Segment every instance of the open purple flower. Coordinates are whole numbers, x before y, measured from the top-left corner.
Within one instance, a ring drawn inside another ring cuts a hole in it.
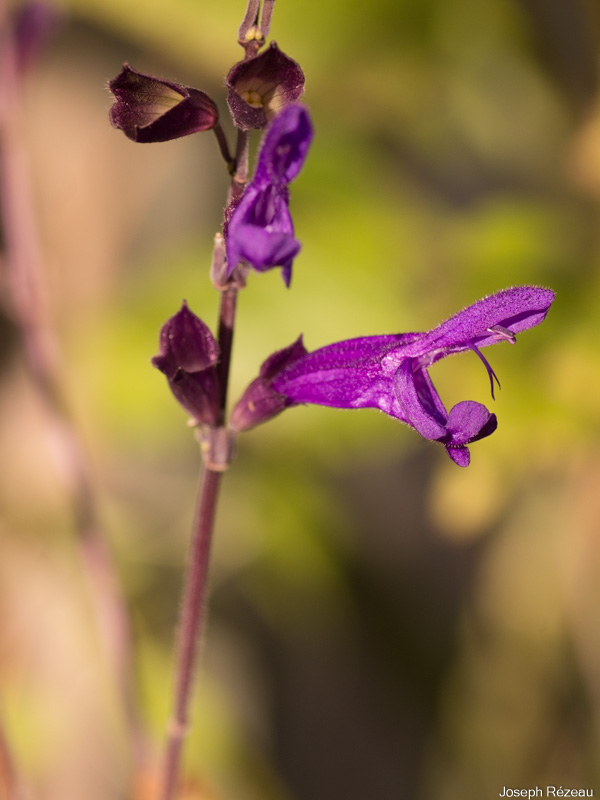
[[[481,352],[480,348],[503,341],[515,343],[515,334],[542,323],[554,299],[553,291],[537,287],[526,286],[507,289],[475,303],[427,333],[410,333],[359,338],[330,345],[302,356],[283,368],[270,384],[268,389],[284,398],[286,406],[307,403],[342,408],[377,408],[411,426],[425,438],[441,442],[452,460],[460,466],[467,467],[470,460],[468,444],[490,435],[497,427],[497,417],[476,401],[461,401],[447,412],[426,369],[440,359],[458,352],[473,350],[485,364],[493,388],[494,372]]]
[[[112,124],[123,131],[128,138],[140,143],[159,142],[175,139],[194,133],[211,129],[218,123],[218,110],[211,98],[202,91],[143,74],[124,64],[120,74],[109,82],[109,88],[116,98],[109,115]]]
[[[198,424],[216,425],[219,412],[219,387],[215,367],[219,357],[218,345],[206,324],[192,312],[184,301],[180,310],[163,325],[160,334],[160,353],[152,359],[152,364],[166,376],[172,393],[180,404]]]
[[[289,57],[279,49],[276,43],[272,42],[264,52],[254,57],[240,61],[232,67],[227,77],[226,84],[228,88],[228,103],[235,125],[243,130],[262,129],[287,105],[296,102],[304,90],[304,74],[298,63]]]
[[[225,229],[227,252],[227,277],[231,275],[242,259],[246,261],[259,271],[265,271],[280,265],[285,284],[289,287],[293,259],[300,249],[300,243],[295,239],[293,225],[288,206],[289,198],[288,185],[296,176],[302,167],[313,136],[313,130],[308,112],[302,105],[294,104],[286,107],[273,121],[265,137],[259,156],[255,174],[227,223]]]

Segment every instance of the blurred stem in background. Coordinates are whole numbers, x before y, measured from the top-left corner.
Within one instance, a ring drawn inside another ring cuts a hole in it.
[[[9,800],[21,800],[22,796],[22,792],[20,784],[20,780],[17,774],[11,751],[5,735],[1,720],[0,722],[0,796]]]
[[[20,334],[23,360],[47,412],[47,423],[60,447],[62,459],[60,466],[66,478],[79,551],[102,643],[107,647],[111,666],[117,679],[135,750],[136,762],[142,760],[145,747],[133,698],[131,636],[128,614],[110,551],[99,518],[94,480],[83,442],[71,415],[64,391],[58,346],[48,318],[42,283],[43,265],[38,239],[25,142],[21,97],[23,74],[19,49],[26,49],[30,43],[20,41],[14,22],[4,4],[0,8],[0,202],[8,301],[6,310]],[[20,13],[29,13],[26,5]]]

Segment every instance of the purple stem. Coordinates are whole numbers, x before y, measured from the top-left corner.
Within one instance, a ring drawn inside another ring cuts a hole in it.
[[[207,581],[210,551],[218,495],[222,474],[228,464],[223,464],[220,469],[214,468],[205,462],[202,469],[190,550],[182,601],[180,623],[177,636],[176,679],[172,718],[168,729],[161,795],[161,800],[175,800],[179,780],[182,748],[186,732],[193,691],[193,679],[198,659],[198,645],[204,633],[208,587]],[[212,435],[224,430],[228,386],[237,303],[238,288],[232,284],[221,290],[218,330],[218,340],[220,356],[217,368],[221,394],[220,403],[219,426],[211,431]],[[238,154],[242,149],[246,155],[242,158],[243,180],[239,180],[238,172],[232,177],[232,187],[239,186],[242,193],[247,179],[247,144],[240,145],[240,138],[247,140],[247,135],[240,131],[238,135]]]
[[[238,291],[236,287],[230,286],[221,293],[218,338],[220,353],[220,359],[217,367],[221,392],[221,411],[220,424],[223,425],[225,421],[225,412],[227,400],[228,382],[232,350]]]
[[[222,473],[204,467],[201,474],[196,513],[183,597],[181,617],[178,635],[174,712],[169,727],[161,796],[162,800],[173,800],[176,794],[179,777],[182,745],[186,733],[193,681],[198,654],[198,643],[203,631],[206,614],[207,580],[210,550],[216,505]]]
[[[213,126],[213,131],[215,135],[222,155],[229,168],[232,169],[235,162],[230,153],[227,139],[223,130],[219,122],[218,122]]]
[[[238,41],[244,46],[246,42],[246,37],[251,28],[257,23],[260,3],[260,0],[248,0],[246,11],[238,32]]]
[[[267,38],[270,28],[271,21],[275,0],[263,0],[263,3],[260,16],[260,20],[258,26],[264,40]]]

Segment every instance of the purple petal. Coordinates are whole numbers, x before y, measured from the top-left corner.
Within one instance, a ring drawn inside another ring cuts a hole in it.
[[[377,408],[393,416],[404,419],[393,392],[393,376],[385,374],[381,367],[381,359],[389,349],[397,346],[402,336],[389,335],[354,339],[327,346],[306,355],[284,370],[273,383],[273,389],[298,403],[309,403],[341,408]]]
[[[303,106],[296,104],[287,107],[276,117],[265,137],[264,143],[259,155],[256,171],[241,200],[237,201],[235,207],[226,208],[224,230],[227,252],[227,278],[231,276],[242,258],[260,272],[279,266],[283,268],[282,276],[286,285],[290,284],[292,263],[300,248],[300,244],[294,237],[293,224],[288,205],[289,197],[287,185],[298,173],[304,162],[312,137],[312,126],[307,111]]]
[[[468,467],[470,462],[470,454],[469,449],[465,446],[454,446],[446,445],[446,451],[450,458],[460,467]]]
[[[394,390],[399,404],[404,414],[405,421],[413,427],[424,437],[431,440],[443,439],[447,433],[446,428],[447,414],[444,406],[426,370],[413,370],[413,363],[407,359],[399,368],[394,377]]]
[[[297,176],[304,162],[313,137],[313,130],[311,120],[305,107],[299,104],[294,104],[286,107],[275,117],[268,130],[259,154],[255,180],[260,183],[288,184]]]
[[[450,438],[450,442],[444,442],[449,457],[457,464],[462,467],[467,467],[470,462],[470,455],[469,450],[465,445],[491,435],[497,429],[497,419],[495,414],[490,413],[485,406],[474,401],[462,401],[453,407],[448,416],[447,428]]]
[[[496,418],[483,404],[473,401],[461,401],[450,410],[446,427],[453,445],[463,445],[489,435],[494,431],[497,425]]]
[[[498,342],[507,337],[492,329],[498,325],[510,334],[515,334],[537,325],[544,320],[555,296],[551,290],[532,286],[524,286],[507,289],[485,298],[466,308],[423,336],[421,340],[408,350],[404,355],[421,355],[427,353],[431,354],[430,364],[448,354],[468,349],[472,343],[479,347],[487,346]]]
[[[287,204],[287,190],[285,186],[280,187],[271,185],[261,188],[251,184],[229,220],[227,228],[227,276],[229,277],[242,259],[247,260],[256,270],[263,271],[279,266],[285,268],[284,278],[288,286],[292,261],[300,249],[300,243],[293,237],[293,225]]]
[[[235,231],[240,240],[239,249],[240,257],[248,260],[253,267],[259,271],[264,271],[277,266],[283,266],[291,262],[300,250],[300,243],[290,234],[269,231],[254,225],[240,225]]]

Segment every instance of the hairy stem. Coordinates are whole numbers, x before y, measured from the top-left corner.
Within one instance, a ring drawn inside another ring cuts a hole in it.
[[[176,680],[173,714],[168,730],[161,800],[173,800],[176,794],[180,771],[181,754],[193,692],[193,679],[198,658],[199,642],[204,632],[208,589],[208,566],[218,493],[223,472],[212,468],[205,463],[202,470],[182,603],[180,622],[177,639]],[[221,294],[218,336],[220,355],[218,370],[221,392],[220,415],[220,430],[224,425],[236,309],[237,291],[236,287],[228,287]]]
[[[207,580],[210,549],[217,499],[222,473],[204,467],[201,474],[196,513],[183,597],[181,617],[178,635],[174,712],[169,727],[161,796],[162,800],[173,800],[176,794],[179,777],[182,745],[186,732],[196,663],[198,656],[198,643],[203,631],[206,614]]]
[[[243,45],[245,45],[247,36],[252,27],[256,25],[258,19],[260,0],[248,0],[246,11],[238,32],[238,41]]]
[[[267,38],[270,28],[271,21],[275,0],[263,0],[263,3],[260,16],[260,20],[258,26],[264,40]]]
[[[217,139],[220,151],[229,168],[232,168],[235,162],[229,151],[229,145],[226,137],[221,125],[217,122],[213,128],[213,131]]]
[[[237,299],[237,289],[229,286],[221,295],[219,322],[218,339],[220,350],[220,358],[217,368],[220,380],[221,394],[221,425],[224,424],[224,419],[227,400],[228,379],[230,367]]]
[[[193,692],[193,678],[198,658],[198,644],[204,632],[208,589],[207,581],[210,549],[220,482],[226,463],[214,470],[206,460],[202,471],[193,530],[190,554],[186,573],[177,643],[175,695],[173,705],[173,713],[168,730],[161,794],[161,800],[174,800],[179,780],[182,750]],[[210,432],[216,436],[220,432],[226,433],[225,428],[227,397],[236,314],[238,287],[232,284],[221,290],[218,326],[218,339],[220,358],[217,366],[220,391],[219,426]],[[247,181],[248,163],[248,135],[240,131],[238,137],[236,172],[233,176],[229,201],[236,186],[242,194]]]

